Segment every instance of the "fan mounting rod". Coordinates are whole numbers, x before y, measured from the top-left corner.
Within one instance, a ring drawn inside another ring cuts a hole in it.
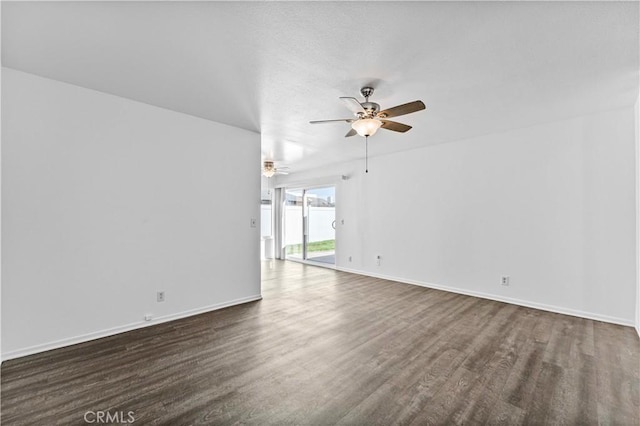
[[[366,100],[368,103],[368,98],[373,95],[374,91],[374,88],[370,87],[363,87],[360,92],[361,92],[362,95]]]

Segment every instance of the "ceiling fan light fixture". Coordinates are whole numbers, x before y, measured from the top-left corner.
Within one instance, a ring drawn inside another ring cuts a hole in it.
[[[276,170],[273,162],[271,161],[265,161],[263,167],[263,175],[268,178],[269,178],[275,175]]]
[[[352,127],[360,136],[364,137],[373,136],[377,131],[381,127],[382,123],[380,120],[372,118],[364,118],[355,121],[352,123]]]

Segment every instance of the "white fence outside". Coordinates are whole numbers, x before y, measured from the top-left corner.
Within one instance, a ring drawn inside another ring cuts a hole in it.
[[[335,239],[335,233],[332,224],[335,219],[335,207],[309,207],[309,242],[331,240]],[[285,206],[285,245],[302,244],[302,206]],[[268,237],[272,235],[271,217],[272,209],[271,205],[262,204],[261,207],[261,237]]]
[[[335,233],[332,224],[335,219],[335,207],[315,207],[311,206],[309,209],[309,242],[331,240],[335,239]],[[285,206],[285,245],[302,244],[302,206]]]

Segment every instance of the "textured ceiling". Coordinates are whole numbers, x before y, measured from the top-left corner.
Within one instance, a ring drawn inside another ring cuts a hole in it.
[[[2,65],[16,69],[262,133],[263,157],[291,167],[295,171],[363,157],[363,138],[344,138],[348,124],[309,125],[308,120],[351,117],[338,96],[358,96],[359,88],[370,83],[377,89],[372,99],[384,108],[418,99],[424,100],[428,110],[396,119],[415,127],[405,135],[382,130],[369,141],[372,156],[576,116],[633,104],[638,94],[639,2],[309,2],[41,2],[2,2]]]

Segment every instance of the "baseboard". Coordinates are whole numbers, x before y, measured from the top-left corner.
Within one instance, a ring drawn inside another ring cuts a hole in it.
[[[567,315],[621,325],[634,327],[634,322],[623,318],[615,317],[550,305],[491,294],[431,283],[373,273],[352,269],[340,267],[336,267],[337,270],[350,273],[388,280],[455,293],[506,303]]]
[[[13,359],[46,351],[89,341],[155,325],[175,320],[192,316],[254,301],[261,300],[262,296],[260,294],[202,307],[154,318],[152,321],[142,321],[82,335],[33,346],[5,353],[2,354],[2,362]]]

